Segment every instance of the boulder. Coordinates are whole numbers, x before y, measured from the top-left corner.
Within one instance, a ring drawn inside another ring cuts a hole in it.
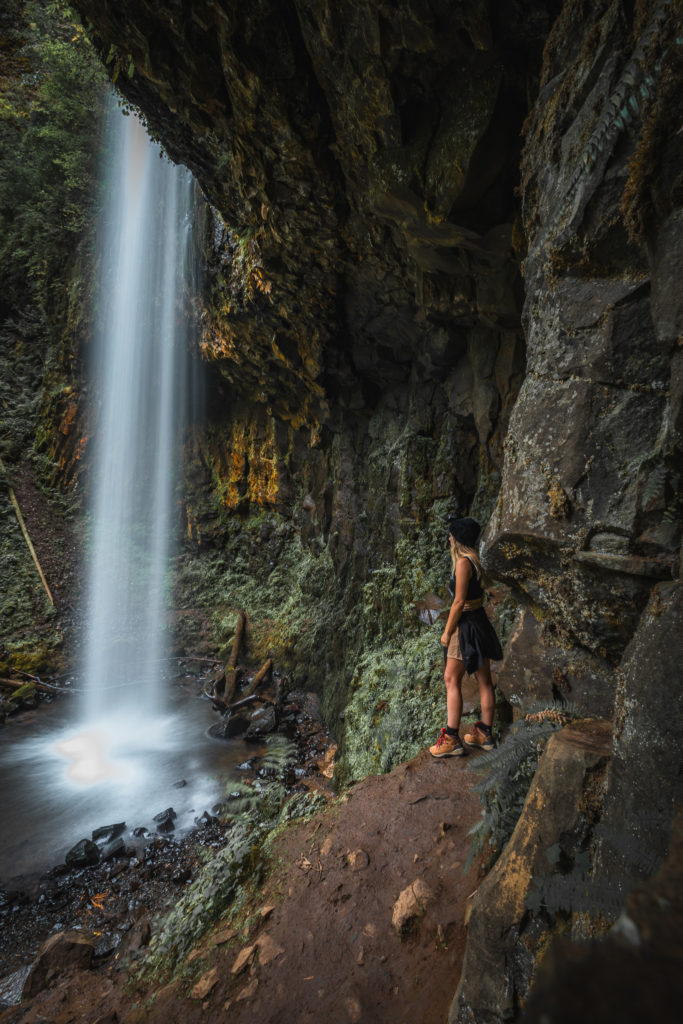
[[[600,794],[609,759],[611,730],[608,722],[585,720],[571,724],[552,736],[543,754],[515,830],[498,861],[480,885],[472,901],[462,973],[449,1016],[450,1024],[501,1024],[514,1018],[520,1001],[527,997],[533,975],[536,956],[553,924],[552,916],[544,911],[532,913],[526,904],[535,880],[570,871],[591,838],[600,810]]]
[[[601,869],[607,877],[617,871],[634,883],[649,877],[666,856],[672,822],[676,809],[683,806],[683,778],[680,767],[683,762],[683,690],[679,683],[683,658],[683,583],[677,582],[656,586],[622,662],[616,697],[613,755],[608,774],[602,835]]]
[[[113,824],[99,827],[92,832],[91,837],[93,842],[103,842],[108,843],[120,836],[124,833],[126,826],[125,822]]]
[[[554,939],[540,966],[528,1004],[521,1018],[521,1024],[573,1024],[586,1018],[586,1007],[590,1006],[590,1024],[611,1024],[615,1021],[656,1021],[660,1024],[674,1024],[679,1021],[683,982],[680,966],[683,961],[683,813],[678,814],[669,845],[670,851],[661,871],[649,881],[630,893],[624,911],[605,938],[580,945],[561,938]]]
[[[54,978],[68,970],[88,968],[92,961],[94,949],[94,939],[84,932],[72,931],[64,931],[51,936],[41,947],[28,975],[22,991],[22,999],[31,998],[48,986]]]
[[[175,829],[174,820],[177,816],[177,815],[173,808],[169,807],[164,811],[154,816],[153,820],[157,823],[156,828],[158,832],[169,832]]]
[[[277,717],[274,707],[269,705],[259,709],[252,715],[250,724],[244,735],[245,740],[252,740],[257,739],[274,731],[277,726]]]
[[[126,854],[126,847],[125,842],[122,836],[119,836],[105,845],[102,850],[101,857],[103,861],[111,860]]]
[[[65,862],[68,867],[73,868],[81,868],[97,864],[100,858],[100,851],[97,845],[89,839],[84,838],[68,851],[65,857]]]

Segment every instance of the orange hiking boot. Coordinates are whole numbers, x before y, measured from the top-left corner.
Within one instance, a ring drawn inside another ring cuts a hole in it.
[[[487,752],[493,750],[495,746],[491,731],[491,729],[486,727],[483,722],[477,721],[473,727],[472,732],[465,734],[463,738],[466,744],[473,747],[477,747]]]
[[[446,728],[442,728],[435,745],[429,747],[429,753],[436,758],[455,756],[462,756],[465,752],[458,736],[452,736],[447,733]]]

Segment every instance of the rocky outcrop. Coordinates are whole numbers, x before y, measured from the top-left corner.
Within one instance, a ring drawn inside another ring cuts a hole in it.
[[[670,852],[670,834],[675,815],[683,802],[683,781],[681,777],[680,729],[683,722],[683,695],[677,682],[680,678],[680,647],[683,634],[683,587],[677,582],[655,586],[637,630],[626,652],[617,690],[614,726],[613,754],[608,777],[602,834],[601,869],[604,875],[622,877],[625,888],[650,876]]]
[[[22,992],[22,999],[30,999],[52,983],[57,976],[67,971],[88,968],[93,957],[94,943],[92,936],[79,931],[63,931],[53,935],[42,945],[27,977]]]
[[[546,679],[558,668],[566,676],[573,674],[556,655],[557,642],[571,653],[575,647],[603,709],[613,698],[613,677],[604,668],[618,663],[645,607],[652,583],[678,575],[680,540],[677,446],[680,442],[680,362],[677,344],[682,329],[678,269],[682,242],[679,193],[651,163],[655,141],[663,132],[674,95],[682,89],[674,3],[644,5],[630,24],[619,4],[595,6],[584,21],[576,5],[566,2],[546,45],[540,95],[527,125],[522,170],[528,252],[524,262],[527,373],[509,425],[501,490],[487,534],[488,559],[496,574],[513,582],[540,621],[553,623],[554,633],[529,626],[520,640],[517,659],[544,661]],[[643,163],[648,166],[648,190],[657,196],[657,214],[647,223],[647,234],[628,233],[624,215],[635,189],[643,187]],[[667,155],[681,167],[680,145],[668,146]],[[512,686],[519,689],[519,673],[513,673]]]
[[[682,988],[680,966],[683,949],[683,910],[681,868],[683,861],[683,822],[679,816],[674,828],[669,855],[660,872],[649,883],[639,886],[630,894],[624,911],[605,939],[579,945],[560,938],[554,940],[540,967],[528,1004],[521,1018],[522,1024],[542,1024],[550,1019],[555,1024],[572,1024],[578,1019],[588,1020],[593,1024],[606,1024],[617,1019],[627,1021],[655,1018],[663,1024],[673,1024],[678,1018]]]
[[[578,869],[589,847],[600,812],[605,773],[610,753],[610,725],[605,722],[576,722],[550,738],[514,832],[498,861],[479,887],[473,900],[468,927],[468,939],[462,973],[449,1018],[452,1024],[497,1024],[514,1019],[529,990],[537,957],[556,921],[542,906],[533,913],[529,908],[534,884],[551,885],[560,876]]]

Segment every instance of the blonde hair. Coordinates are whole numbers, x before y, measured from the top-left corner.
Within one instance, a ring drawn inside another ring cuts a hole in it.
[[[485,572],[483,568],[477,551],[470,547],[459,542],[454,537],[454,543],[451,549],[451,556],[454,573],[458,559],[465,557],[469,558],[475,566],[479,580],[483,590],[486,590],[491,584],[491,580]]]

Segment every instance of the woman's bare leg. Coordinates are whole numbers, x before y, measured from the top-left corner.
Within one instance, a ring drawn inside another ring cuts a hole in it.
[[[490,662],[487,658],[482,667],[475,673],[479,688],[480,701],[481,707],[481,721],[485,724],[491,727],[493,723],[495,706],[495,694],[490,669]]]
[[[457,730],[460,724],[463,703],[462,699],[461,686],[465,671],[464,662],[454,658],[447,658],[444,674],[444,679],[446,687],[447,703],[447,726]]]

